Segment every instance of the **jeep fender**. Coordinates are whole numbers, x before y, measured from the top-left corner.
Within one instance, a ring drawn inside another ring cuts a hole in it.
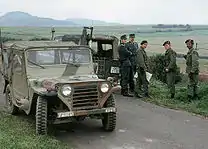
[[[110,96],[112,94],[117,91],[120,91],[121,87],[117,85],[117,86],[112,87],[109,92],[106,93],[108,94],[104,94],[106,95],[102,98],[101,99],[98,103],[100,108],[102,108],[107,100]]]
[[[53,91],[52,92],[48,92],[45,88],[38,88],[32,87],[34,88],[30,88],[29,91],[29,105],[28,109],[23,110],[27,113],[25,114],[30,114],[30,113],[32,109],[31,109],[34,103],[33,101],[36,96],[38,97],[39,96],[57,96],[57,92]]]

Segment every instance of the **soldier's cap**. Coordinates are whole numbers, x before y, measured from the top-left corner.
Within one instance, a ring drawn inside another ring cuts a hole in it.
[[[164,47],[166,44],[169,44],[170,46],[171,42],[170,41],[165,41],[163,44]]]
[[[194,44],[194,41],[191,39],[187,39],[185,42],[186,44],[190,42],[192,44]]]
[[[131,38],[135,38],[135,34],[129,34],[130,39]]]
[[[123,35],[119,38],[122,40],[127,40],[127,36],[125,35]]]

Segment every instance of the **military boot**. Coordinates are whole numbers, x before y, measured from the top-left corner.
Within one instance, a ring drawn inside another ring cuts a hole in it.
[[[131,93],[134,93],[135,89],[135,86],[133,85],[131,85],[129,89]]]
[[[134,96],[128,93],[128,89],[126,89],[123,93],[122,95],[128,97],[132,97]]]
[[[147,98],[151,98],[152,97],[148,94],[150,93],[144,93],[144,95],[143,96]]]
[[[193,98],[195,100],[199,100],[199,98],[198,94],[195,94]]]
[[[125,91],[124,89],[121,89],[121,95],[123,95]]]
[[[133,94],[134,94],[135,90],[134,92],[134,89],[130,89],[130,93]]]
[[[173,92],[171,95],[171,99],[172,99],[176,96],[175,95]]]
[[[190,103],[193,99],[193,96],[189,95],[188,96],[188,100]]]
[[[199,91],[198,90],[198,86],[195,86],[194,89],[194,98],[195,100],[199,100],[199,96],[198,95]]]
[[[130,92],[134,92],[134,88],[130,88]]]
[[[134,97],[140,98],[144,97],[143,96],[136,92],[134,92]]]

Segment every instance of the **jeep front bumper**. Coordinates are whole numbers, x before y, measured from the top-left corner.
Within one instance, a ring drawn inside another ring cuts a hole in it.
[[[118,110],[114,107],[109,107],[107,108],[98,109],[88,110],[83,110],[75,111],[59,112],[57,114],[57,118],[63,118],[72,117],[81,116],[85,116],[97,114],[108,113],[115,112]]]

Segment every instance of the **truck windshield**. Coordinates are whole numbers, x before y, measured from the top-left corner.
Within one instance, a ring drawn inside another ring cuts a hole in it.
[[[27,74],[31,76],[38,77],[49,77],[66,76],[91,74],[93,69],[90,50],[89,48],[79,47],[74,47],[72,48],[56,48],[38,49],[28,50],[27,53]]]
[[[80,49],[71,48],[69,49],[46,49],[44,50],[40,49],[28,51],[28,61],[29,61],[28,65],[35,65],[33,64],[41,65],[45,65],[64,64],[87,64],[91,63],[90,51],[86,48]]]

